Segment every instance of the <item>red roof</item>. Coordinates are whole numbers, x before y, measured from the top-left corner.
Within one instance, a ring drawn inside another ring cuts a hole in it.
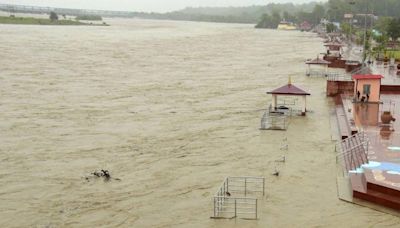
[[[385,78],[381,75],[375,75],[369,74],[371,75],[353,75],[352,78],[354,79],[358,79],[356,80],[361,79],[380,79]]]
[[[273,94],[290,95],[310,95],[310,93],[308,93],[301,89],[291,84],[287,84],[287,85],[281,87],[274,90],[270,92],[267,92],[267,94]]]

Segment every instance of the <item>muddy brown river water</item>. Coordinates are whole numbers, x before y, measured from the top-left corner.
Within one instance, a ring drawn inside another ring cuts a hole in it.
[[[330,131],[329,116],[332,104],[325,96],[325,80],[306,78],[304,60],[312,57],[323,50],[320,39],[310,33],[258,30],[249,25],[236,25],[184,22],[112,19],[109,27],[68,27],[0,25],[0,227],[365,227],[399,227],[400,218],[341,201],[337,198],[335,153]],[[265,176],[267,194],[260,204],[259,220],[212,220],[212,197],[226,176]],[[271,98],[264,92],[287,83],[289,75],[294,83],[306,89],[313,95],[308,99],[309,116],[292,118],[288,131],[259,131],[260,119]],[[84,180],[90,173],[102,169],[107,169],[122,181]],[[284,137],[288,139],[289,150],[283,153],[280,149]],[[280,164],[273,162],[286,153],[286,163]],[[280,171],[280,177],[271,176],[276,166]]]

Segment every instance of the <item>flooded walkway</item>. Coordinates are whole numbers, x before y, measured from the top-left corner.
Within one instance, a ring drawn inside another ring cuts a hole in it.
[[[109,20],[111,27],[61,27],[0,25],[0,98],[0,227],[49,227],[89,226],[154,227],[296,227],[384,226],[392,227],[400,222],[399,218],[337,200],[335,154],[329,126],[330,102],[325,96],[325,80],[306,77],[304,62],[307,57],[323,51],[319,38],[309,33],[263,30],[254,30],[252,26],[182,22],[130,20]],[[266,196],[260,206],[259,221],[235,220],[212,220],[212,197],[226,176],[266,176]],[[265,92],[287,82],[289,74],[295,84],[307,88],[312,95],[308,101],[310,112],[307,116],[292,119],[286,132],[259,131],[259,121],[270,100]],[[99,169],[106,169],[121,181],[86,181],[84,177]],[[280,151],[284,137],[288,139],[288,151]],[[286,153],[286,163],[280,165],[274,162]],[[279,177],[271,176],[276,167],[281,172]]]

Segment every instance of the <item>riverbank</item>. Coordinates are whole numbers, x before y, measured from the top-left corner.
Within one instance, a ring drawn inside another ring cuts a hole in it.
[[[23,17],[0,16],[0,24],[11,24],[32,25],[75,25],[96,26],[109,26],[109,25],[105,23],[101,24],[95,23],[86,23],[78,21],[68,20],[52,20],[43,18]]]

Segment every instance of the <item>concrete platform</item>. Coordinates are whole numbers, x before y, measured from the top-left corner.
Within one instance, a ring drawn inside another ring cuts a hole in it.
[[[345,120],[348,129],[360,129],[364,134],[368,140],[368,148],[364,152],[368,159],[358,159],[360,155],[360,151],[354,151],[351,162],[350,163],[348,155],[344,156],[343,162],[345,168],[349,173],[349,177],[338,178],[338,186],[339,198],[343,199],[347,201],[352,201],[356,198],[399,211],[400,211],[400,95],[394,94],[381,94],[382,104],[362,103],[352,103],[351,97],[342,97],[343,110],[349,110],[345,113],[346,119],[342,112],[336,112],[338,116],[339,122],[339,129],[345,128]],[[390,111],[394,117],[398,120],[388,125],[382,124],[380,116],[385,111]],[[352,197],[347,190],[349,187],[352,189]],[[355,145],[358,143],[350,142],[348,144]],[[350,180],[350,187],[347,181]]]

